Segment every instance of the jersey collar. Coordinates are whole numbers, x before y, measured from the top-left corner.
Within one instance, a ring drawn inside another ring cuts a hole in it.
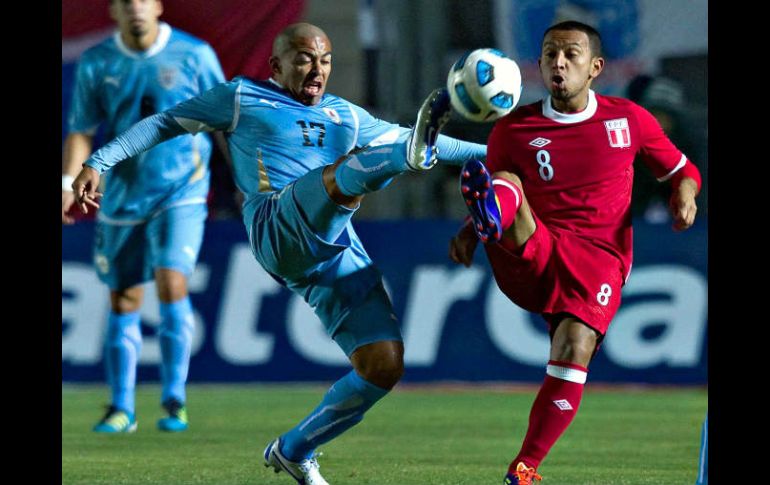
[[[581,122],[591,118],[596,112],[598,106],[594,90],[589,89],[588,96],[588,103],[586,108],[582,112],[567,114],[561,113],[553,109],[550,95],[543,101],[542,108],[542,112],[543,116],[559,123],[569,124]]]
[[[171,33],[171,28],[166,22],[159,22],[159,30],[158,35],[155,41],[147,50],[141,51],[135,51],[126,46],[122,40],[119,29],[114,32],[113,37],[118,48],[122,53],[130,57],[138,59],[153,57],[162,51],[168,43]]]

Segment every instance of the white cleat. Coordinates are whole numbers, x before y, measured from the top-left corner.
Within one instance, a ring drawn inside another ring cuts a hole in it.
[[[449,120],[451,115],[451,108],[449,95],[445,87],[433,91],[424,101],[419,111],[415,125],[407,142],[407,163],[412,170],[429,170],[437,163],[438,150],[435,145],[440,131]]]
[[[298,485],[330,485],[321,475],[319,470],[320,466],[314,456],[308,459],[303,460],[299,463],[293,462],[284,457],[280,451],[280,442],[278,438],[268,444],[264,452],[264,466],[274,468],[275,473],[284,471],[297,481]]]

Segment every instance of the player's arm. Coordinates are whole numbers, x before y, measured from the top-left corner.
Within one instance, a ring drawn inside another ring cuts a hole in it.
[[[487,147],[486,145],[465,141],[442,135],[438,136],[436,145],[438,149],[438,159],[450,165],[455,165],[460,166],[467,161],[471,159],[476,159],[481,161],[485,161],[487,156]]]
[[[93,136],[85,133],[70,133],[66,138],[64,144],[62,166],[62,224],[73,224],[75,221],[74,217],[68,214],[72,207],[75,201],[72,185],[83,163],[91,153],[93,145]]]
[[[640,152],[645,163],[660,182],[670,181],[672,185],[672,194],[669,204],[669,209],[673,219],[673,228],[678,231],[685,230],[693,225],[697,209],[695,199],[701,188],[701,177],[698,169],[670,140],[663,131],[660,125],[653,115],[640,106],[633,104],[632,108],[639,123],[642,140]]]
[[[450,240],[449,251],[449,257],[454,262],[465,266],[470,267],[472,263],[475,250],[478,243],[478,238],[472,226],[473,222],[471,218],[467,217],[457,234]]]
[[[234,107],[240,94],[240,82],[233,81],[216,87],[200,95],[183,102],[168,110],[151,116],[140,121],[94,153],[84,164],[73,185],[75,196],[82,211],[87,214],[88,206],[98,208],[96,189],[99,183],[100,175],[118,163],[145,151],[164,141],[186,133],[191,133],[234,130],[237,119]]]
[[[673,220],[673,228],[678,231],[686,230],[693,225],[697,209],[695,199],[700,190],[701,184],[701,176],[696,166],[687,160],[684,166],[673,175],[672,180],[672,194],[669,203],[669,207]]]
[[[100,175],[121,161],[137,155],[166,140],[185,133],[184,128],[172,117],[165,112],[150,116],[135,124],[123,133],[97,151],[87,159],[72,185],[80,210],[84,213],[88,213],[88,207],[99,208],[97,200],[101,195],[97,191],[100,179]]]
[[[93,141],[94,135],[99,125],[105,119],[105,113],[99,100],[99,85],[97,81],[101,76],[98,68],[101,64],[98,60],[94,61],[93,51],[86,51],[78,63],[75,74],[73,95],[67,122],[69,133],[64,142],[62,161],[62,224],[72,224],[76,220],[68,213],[72,208],[76,198],[73,192],[73,183],[83,163],[89,156],[93,148]]]

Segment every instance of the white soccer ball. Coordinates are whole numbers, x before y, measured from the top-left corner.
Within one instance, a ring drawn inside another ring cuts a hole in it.
[[[450,69],[447,80],[447,87],[453,109],[469,120],[476,122],[484,122],[493,121],[511,112],[517,104],[520,98],[522,87],[521,73],[517,63],[497,49],[485,48],[466,52]]]

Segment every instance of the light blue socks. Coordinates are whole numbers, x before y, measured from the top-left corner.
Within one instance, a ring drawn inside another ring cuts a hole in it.
[[[390,391],[365,381],[353,369],[349,373],[332,385],[325,395],[321,403],[299,424],[281,437],[281,453],[291,461],[298,462],[311,456],[316,447],[331,440],[361,421],[365,412]]]
[[[107,337],[105,347],[105,360],[108,383],[111,387],[112,399],[112,405],[132,414],[135,412],[135,394],[136,370],[142,343],[139,312],[120,314],[110,312],[108,319]]]
[[[174,398],[185,404],[186,397],[185,386],[188,372],[194,326],[193,312],[189,297],[189,295],[172,303],[160,303],[160,312],[162,320],[160,330],[160,344],[162,360],[160,372],[162,385],[162,397],[160,401],[164,402],[170,398]]]

